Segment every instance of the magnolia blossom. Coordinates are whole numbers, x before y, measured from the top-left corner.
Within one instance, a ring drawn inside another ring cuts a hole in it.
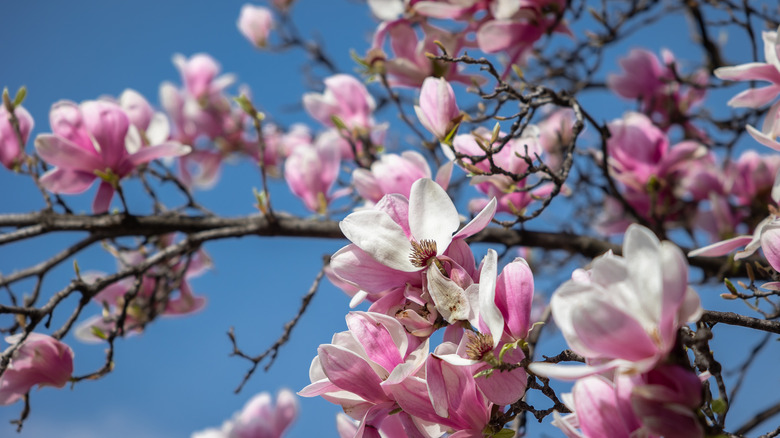
[[[375,275],[394,275],[388,268],[396,272],[412,273],[424,270],[448,249],[453,241],[463,239],[480,231],[489,224],[495,212],[495,201],[491,203],[468,224],[455,234],[460,225],[459,215],[451,199],[441,187],[430,179],[420,179],[412,185],[409,200],[399,195],[389,195],[382,199],[393,205],[392,209],[385,210],[377,209],[357,211],[347,216],[340,224],[341,231],[352,243],[335,254],[332,259],[332,266],[335,273],[346,280],[357,279],[367,267],[366,263],[386,267]]]
[[[0,161],[6,168],[11,169],[18,165],[25,156],[24,147],[34,126],[34,121],[32,117],[26,109],[20,106],[14,107],[14,112],[19,124],[19,133],[21,137],[21,144],[19,143],[20,139],[10,121],[10,115],[4,105],[0,105]]]
[[[372,163],[370,169],[356,168],[352,174],[352,183],[363,199],[370,203],[376,203],[387,194],[396,193],[408,198],[412,187],[413,183],[422,178],[431,178],[431,171],[425,158],[419,153],[415,151],[404,151],[400,155],[392,154],[384,154],[377,160]],[[450,180],[452,169],[452,162],[447,162],[438,170],[435,181],[446,190]]]
[[[555,413],[554,425],[559,428],[570,438],[631,438],[635,437],[700,438],[705,435],[695,411],[701,404],[702,385],[698,377],[692,372],[676,365],[662,365],[650,371],[636,376],[618,375],[613,382],[602,376],[590,376],[576,381],[572,394],[563,394],[562,398],[573,413],[563,417]]]
[[[417,116],[420,122],[425,128],[439,139],[444,140],[460,122],[461,117],[452,87],[444,78],[438,78],[428,77],[423,83],[420,94],[420,105],[414,107]]]
[[[245,38],[256,47],[261,48],[265,47],[271,30],[274,26],[273,15],[270,9],[250,4],[245,4],[241,9],[240,15],[237,24],[239,30]]]
[[[210,56],[204,53],[198,53],[188,59],[180,54],[173,55],[173,62],[179,71],[186,91],[196,99],[202,101],[214,95],[220,94],[223,90],[235,81],[235,77],[229,74],[218,76],[221,69],[220,65]]]
[[[9,405],[20,399],[36,385],[40,387],[47,386],[62,388],[69,381],[73,371],[73,352],[69,346],[47,335],[36,333],[29,333],[21,345],[12,355],[8,367],[0,378],[0,405]],[[17,334],[5,338],[6,342],[13,345],[19,342],[23,335]]]
[[[480,144],[491,149],[492,164],[516,175],[525,175],[529,166],[526,158],[534,160],[543,153],[540,142],[540,131],[536,125],[528,125],[519,138],[509,140],[504,144],[502,138],[506,133],[500,133],[491,145],[492,133],[486,129],[481,127],[470,134],[459,135],[454,138],[451,149],[442,143],[443,153],[451,160],[456,160],[455,152],[476,158],[465,157],[457,162],[469,172],[471,167],[478,170],[470,183],[488,197],[474,199],[469,202],[469,211],[478,211],[485,207],[491,198],[495,198],[497,203],[497,211],[516,215],[520,214],[534,200],[549,196],[554,185],[545,182],[532,190],[524,189],[529,182],[527,176],[518,181],[507,175],[493,174],[490,160],[486,159],[487,154]]]
[[[338,74],[324,79],[325,87],[324,93],[308,93],[303,96],[303,104],[307,112],[315,119],[326,126],[336,126],[335,117],[349,129],[367,132],[374,123],[372,115],[376,105],[374,100],[364,85],[358,80],[351,76],[343,74]]]
[[[459,68],[451,63],[430,60],[427,56],[428,53],[436,53],[439,49],[437,43],[443,45],[449,54],[458,54],[466,43],[463,32],[454,33],[423,22],[420,27],[424,33],[423,40],[419,39],[416,31],[409,21],[403,19],[392,22],[385,22],[380,25],[375,33],[372,46],[367,55],[365,61],[368,66],[387,73],[389,77],[389,83],[394,86],[410,87],[419,88],[426,78],[433,76],[443,78],[450,82],[472,83],[472,78],[479,80],[469,75],[461,74]],[[392,50],[392,57],[385,52],[384,47],[389,38],[389,45]]]
[[[552,314],[570,348],[587,359],[588,365],[579,366],[533,363],[529,368],[533,373],[565,379],[572,379],[613,369],[623,372],[643,372],[651,369],[668,355],[674,345],[678,330],[682,325],[698,320],[702,312],[698,295],[688,284],[688,264],[680,249],[670,242],[660,242],[651,231],[638,225],[632,225],[627,230],[623,246],[623,256],[615,256],[610,252],[594,260],[590,271],[576,270],[571,279],[557,289],[551,299]]]
[[[404,381],[422,367],[428,352],[428,341],[423,342],[407,333],[402,325],[393,317],[376,313],[352,312],[347,317],[348,331],[335,334],[331,344],[320,345],[317,356],[312,362],[310,373],[311,384],[298,393],[305,397],[321,395],[327,400],[342,406],[347,414],[361,422],[355,437],[362,437],[366,430],[378,429],[387,417],[398,407],[391,389],[392,385]]]
[[[54,105],[50,113],[50,118],[53,134],[40,134],[35,141],[35,146],[39,155],[43,160],[57,167],[45,173],[41,179],[41,185],[54,193],[76,194],[84,191],[99,177],[101,182],[93,203],[93,212],[102,213],[107,211],[111,200],[120,180],[130,174],[138,166],[158,158],[183,155],[190,151],[189,147],[176,142],[169,142],[153,146],[145,147],[131,154],[126,147],[126,142],[130,121],[125,112],[116,104],[106,101],[87,101],[80,105],[70,102],[63,101]]]
[[[760,88],[753,88],[740,92],[729,101],[728,105],[735,107],[741,107],[758,108],[769,103],[780,94],[780,61],[779,57],[780,49],[780,41],[778,37],[778,31],[763,31],[762,36],[764,44],[764,52],[765,62],[761,63],[753,62],[736,66],[716,68],[713,73],[720,79],[736,81],[750,81],[757,80],[769,82],[771,84]]]
[[[273,406],[270,393],[264,392],[256,395],[245,405],[242,411],[235,414],[232,419],[225,422],[220,429],[209,429],[194,433],[191,438],[282,438],[297,416],[299,408],[297,398],[290,390],[283,389],[278,392],[276,400],[276,406]]]
[[[337,145],[330,143],[319,143],[316,145],[299,147],[294,150],[285,163],[284,171],[285,179],[290,189],[297,197],[301,198],[308,209],[319,214],[325,214],[330,201],[348,193],[349,188],[331,193],[331,189],[335,183],[339,173],[339,168],[341,161]]]
[[[127,311],[122,328],[125,333],[140,332],[151,316],[181,316],[194,313],[204,308],[206,304],[206,297],[193,294],[190,284],[190,280],[199,276],[211,267],[211,261],[205,251],[201,250],[192,255],[187,262],[181,261],[170,267],[175,278],[167,279],[156,274],[154,268],[141,278],[138,286],[136,278],[127,278],[108,285],[92,298],[103,310],[102,314],[88,318],[77,326],[75,334],[78,339],[84,342],[102,342],[108,334],[117,329],[116,324],[120,313],[126,307]],[[146,260],[146,255],[139,251],[117,251],[111,250],[117,258],[120,269],[140,264]],[[94,272],[84,274],[83,279],[91,284],[101,279],[105,274]],[[161,244],[168,246],[173,244],[173,235],[161,236]],[[125,294],[134,291],[138,288],[130,302],[126,303]],[[179,290],[175,293],[174,287]]]

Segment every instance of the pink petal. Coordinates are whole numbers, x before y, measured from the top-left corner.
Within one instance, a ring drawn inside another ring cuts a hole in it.
[[[687,257],[712,257],[721,256],[730,253],[736,249],[744,246],[751,242],[754,237],[746,235],[736,237],[712,244],[689,252]]]
[[[106,213],[107,212],[114,194],[115,190],[112,185],[102,180],[92,204],[93,213],[98,214]]]
[[[43,187],[54,193],[71,194],[76,194],[81,193],[88,189],[97,177],[94,173],[89,173],[81,171],[77,171],[66,169],[56,168],[48,171],[41,177],[40,181]]]
[[[124,111],[116,103],[105,101],[87,101],[80,106],[84,119],[85,126],[100,147],[100,153],[106,166],[112,168],[116,168],[127,154],[125,146],[125,138],[127,134],[130,122]]]
[[[380,387],[382,380],[364,359],[352,352],[336,345],[324,344],[318,348],[319,356],[323,370],[332,383],[344,390],[351,392],[371,402],[380,403],[388,399]]]
[[[36,137],[35,146],[37,153],[48,163],[52,165],[67,169],[91,173],[95,170],[99,170],[104,171],[107,167],[96,153],[88,151],[66,139],[55,135],[47,134],[42,134]]]

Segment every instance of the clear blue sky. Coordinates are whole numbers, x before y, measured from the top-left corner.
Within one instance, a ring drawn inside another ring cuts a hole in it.
[[[209,303],[205,311],[191,317],[157,320],[144,334],[118,342],[115,371],[100,381],[79,383],[73,391],[45,389],[32,392],[33,412],[20,437],[97,437],[188,437],[193,431],[218,426],[257,392],[288,387],[296,392],[308,383],[308,368],[319,344],[329,342],[333,333],[344,330],[348,298],[325,283],[271,372],[257,373],[239,396],[232,393],[248,366],[241,359],[228,357],[230,346],[225,332],[234,325],[240,344],[250,353],[262,351],[280,334],[283,324],[295,314],[301,296],[309,289],[323,254],[331,253],[345,244],[341,241],[247,238],[215,243],[205,247],[215,261],[215,269],[192,283],[196,292],[207,295]],[[316,123],[300,110],[288,110],[298,104],[306,85],[299,68],[307,59],[302,53],[273,54],[256,52],[236,30],[235,24],[242,1],[183,0],[115,2],[77,0],[66,2],[6,2],[0,9],[5,21],[0,28],[0,85],[13,90],[24,84],[29,88],[25,105],[36,120],[35,133],[48,132],[48,108],[59,99],[82,101],[104,95],[118,96],[125,88],[134,88],[156,105],[159,84],[166,80],[179,83],[178,73],[170,61],[172,54],[209,53],[253,90],[255,101],[282,123],[306,122],[316,129]],[[306,36],[318,36],[343,71],[353,71],[348,49],[364,52],[375,23],[362,2],[299,0],[294,8],[299,27]],[[230,165],[215,190],[197,193],[204,204],[228,216],[253,213],[251,188],[260,186],[258,171],[245,163]],[[624,56],[630,46],[642,45],[657,53],[661,47],[671,47],[680,58],[690,55],[689,36],[683,17],[669,17],[651,30],[637,35],[637,44],[621,45],[610,52],[604,71],[616,71],[616,56]],[[0,247],[0,270],[6,273],[47,257],[76,236],[65,236]],[[290,436],[335,436],[335,414],[341,409],[320,399],[301,399],[301,415]],[[25,179],[0,169],[0,213],[31,211],[42,206],[37,190]],[[70,336],[66,339],[76,351],[76,373],[82,374],[98,368],[103,364],[103,347],[80,344]],[[758,408],[776,400],[777,373],[771,385],[751,383],[739,398],[760,400]],[[77,258],[83,270],[113,270],[113,260],[99,247]],[[301,214],[306,214],[297,200],[289,198],[285,184],[273,182],[276,206]],[[600,106],[599,118],[609,121],[632,107],[632,103],[615,100]],[[21,404],[0,408],[0,436],[13,436],[11,427],[3,424],[19,415]],[[72,272],[69,265],[59,270],[58,276],[45,283],[44,294],[58,290]],[[716,289],[699,288],[708,307],[718,306]],[[708,101],[713,110],[725,113],[725,93]],[[749,61],[733,40],[730,53],[736,64]],[[743,342],[725,362],[735,364],[751,344]],[[555,354],[562,345],[559,339],[542,344],[542,353]],[[85,195],[73,205],[87,210],[95,188]],[[537,289],[548,294],[555,286],[541,280]],[[778,359],[776,348],[763,356],[765,362]],[[734,412],[735,425],[747,416],[746,412]],[[397,129],[400,125],[391,114],[383,115]],[[94,305],[84,315],[100,312]],[[55,324],[66,315],[56,314]],[[735,336],[725,340],[735,344]]]

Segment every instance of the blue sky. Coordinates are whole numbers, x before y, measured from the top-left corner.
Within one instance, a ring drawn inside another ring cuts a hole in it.
[[[329,254],[346,244],[342,241],[246,238],[214,243],[206,247],[215,264],[214,270],[192,282],[196,292],[208,295],[208,309],[192,317],[160,319],[143,334],[118,342],[115,371],[100,381],[79,383],[74,389],[33,391],[33,412],[20,437],[187,437],[192,431],[218,426],[257,392],[265,390],[275,393],[282,386],[297,391],[308,383],[308,368],[319,344],[329,342],[333,333],[346,329],[344,321],[348,300],[340,291],[325,283],[270,372],[256,374],[240,395],[232,394],[248,365],[239,359],[227,357],[231,348],[225,332],[234,326],[241,346],[251,353],[262,351],[278,337],[285,322],[292,317],[315,276],[323,254]],[[166,80],[178,83],[180,79],[170,60],[173,54],[208,53],[252,88],[256,103],[283,123],[305,122],[317,126],[303,111],[294,109],[307,87],[299,68],[307,59],[301,52],[272,54],[255,51],[234,26],[243,1],[184,0],[115,2],[78,0],[61,2],[7,2],[0,9],[6,21],[0,28],[0,85],[13,90],[24,84],[29,88],[25,105],[36,120],[35,133],[48,132],[48,108],[59,99],[82,101],[104,95],[118,96],[125,88],[134,88],[156,104],[159,84]],[[299,0],[293,9],[303,34],[319,38],[344,72],[355,69],[348,50],[364,53],[375,23],[361,2]],[[257,169],[246,163],[230,164],[215,190],[197,193],[203,204],[229,216],[253,213],[251,188],[261,185]],[[671,47],[680,58],[693,55],[683,17],[670,17],[652,29],[637,34],[636,44],[623,44],[610,51],[604,71],[616,71],[616,56],[624,56],[633,45],[642,45],[657,53],[661,47]],[[0,271],[7,272],[35,263],[78,235],[47,238],[0,248]],[[301,415],[290,436],[335,436],[335,415],[340,409],[320,399],[301,399]],[[37,190],[25,179],[0,169],[1,213],[31,211],[42,206]],[[103,364],[103,346],[80,344],[71,337],[66,339],[76,351],[76,373],[82,374],[98,368]],[[113,270],[114,260],[98,247],[77,258],[83,270]],[[271,188],[277,208],[307,215],[297,200],[291,198],[284,182],[274,181]],[[772,387],[753,381],[740,397],[774,402]],[[601,120],[613,119],[634,105],[628,102],[598,104]],[[44,293],[56,291],[72,273],[70,265],[62,267],[44,287]],[[0,408],[0,436],[12,435],[3,423],[16,417],[22,405]],[[735,345],[737,336],[721,338],[734,352],[734,364],[752,344]],[[718,290],[700,288],[707,307],[724,306],[716,300]],[[711,110],[726,113],[725,99],[730,93],[710,97]],[[734,63],[747,62],[737,41],[729,41]],[[542,352],[552,354],[563,345],[559,338],[542,343]],[[95,188],[79,199],[72,198],[77,208],[87,210]],[[555,286],[541,279],[536,288],[548,294]],[[764,354],[764,362],[778,359],[776,351]],[[391,114],[383,115],[396,129],[400,125]],[[734,411],[736,423],[747,414]],[[55,315],[55,322],[64,320],[64,313]],[[93,305],[84,315],[100,311]]]

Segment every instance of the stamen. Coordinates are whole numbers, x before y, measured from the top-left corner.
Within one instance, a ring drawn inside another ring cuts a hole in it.
[[[422,268],[427,267],[429,264],[435,257],[437,253],[437,248],[436,241],[425,239],[420,242],[411,241],[412,248],[412,252],[409,257],[412,264],[417,267]]]
[[[479,333],[474,334],[472,333],[467,333],[468,339],[466,346],[466,354],[469,359],[476,360],[483,360],[489,352],[492,357],[493,343],[492,335]]]

